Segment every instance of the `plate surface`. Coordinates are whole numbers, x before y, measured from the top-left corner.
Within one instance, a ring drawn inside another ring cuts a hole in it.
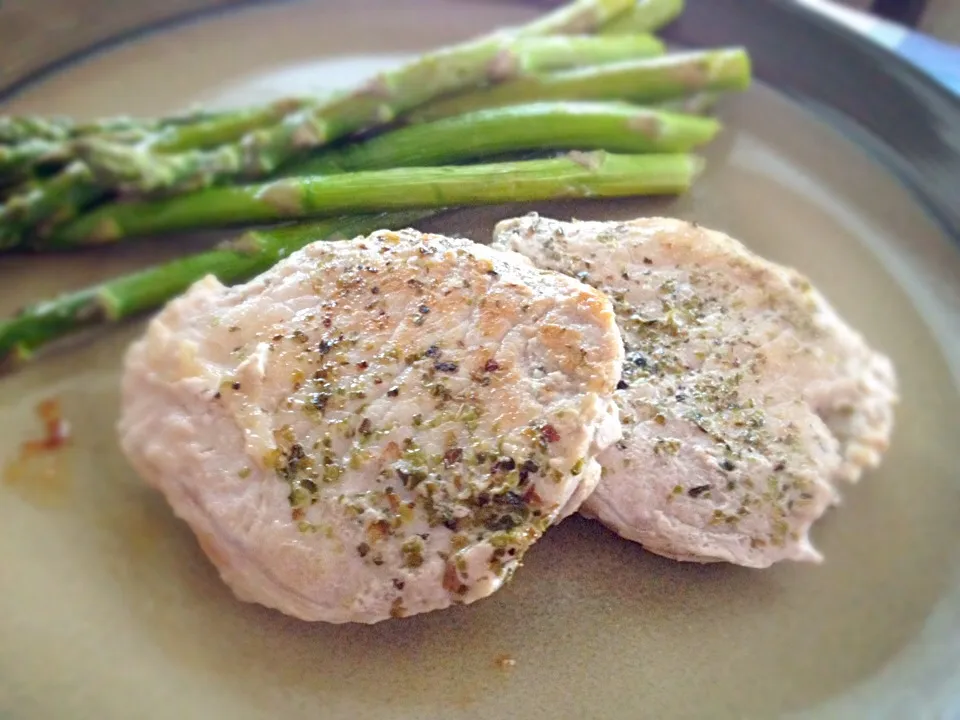
[[[470,210],[422,226],[486,241],[496,220],[533,209],[561,218],[626,218],[655,213],[681,216],[732,233],[759,253],[807,272],[847,319],[897,363],[903,394],[894,442],[882,469],[867,475],[815,529],[814,540],[827,557],[823,566],[783,565],[764,571],[676,563],[651,555],[578,517],[564,522],[539,542],[510,586],[481,603],[370,627],[309,625],[234,599],[161,498],[143,487],[118,452],[114,436],[119,361],[125,345],[143,328],[136,323],[0,380],[0,461],[13,460],[22,441],[40,434],[34,410],[43,398],[58,397],[75,436],[64,452],[7,467],[0,489],[0,716],[14,718],[385,718],[583,718],[958,717],[947,710],[960,661],[960,460],[955,433],[960,424],[960,262],[957,251],[908,193],[862,150],[759,82],[752,91],[725,101],[720,112],[729,129],[707,152],[708,169],[691,194],[678,200],[550,204]],[[509,6],[427,0],[331,1],[267,6],[212,18],[111,49],[29,88],[2,108],[4,112],[57,112],[81,116],[160,113],[200,102],[228,105],[346,84],[404,55],[525,19],[531,11]],[[0,311],[204,244],[200,238],[56,258],[0,258]],[[495,661],[505,655],[517,662],[507,669]]]

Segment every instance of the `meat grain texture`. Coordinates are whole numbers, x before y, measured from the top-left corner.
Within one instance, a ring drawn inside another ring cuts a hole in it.
[[[121,446],[140,475],[164,494],[177,515],[187,522],[235,595],[306,620],[369,623],[475,601],[494,592],[513,574],[525,552],[551,524],[574,511],[600,480],[596,455],[621,437],[613,396],[624,358],[611,303],[602,293],[565,275],[536,269],[521,256],[468,242],[409,230],[344,241],[313,243],[246,285],[228,288],[209,276],[162,310],[128,352],[122,386]]]
[[[525,253],[539,267],[561,271],[604,291],[612,299],[625,345],[625,364],[617,395],[625,436],[600,456],[604,478],[580,511],[657,554],[681,560],[706,562],[725,561],[761,569],[781,560],[818,561],[822,558],[809,539],[810,526],[838,499],[838,483],[857,480],[863,470],[877,465],[890,440],[897,389],[893,366],[840,318],[824,297],[799,273],[762,259],[728,236],[678,219],[649,218],[626,222],[561,222],[534,215],[502,221],[496,229],[494,247]]]

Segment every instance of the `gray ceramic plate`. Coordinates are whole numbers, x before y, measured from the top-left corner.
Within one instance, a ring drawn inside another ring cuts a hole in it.
[[[76,432],[71,448],[6,474],[0,497],[0,716],[15,718],[352,718],[550,718],[960,718],[960,468],[957,433],[960,422],[960,236],[956,102],[897,62],[784,3],[744,0],[693,0],[673,38],[687,44],[749,43],[762,83],[720,109],[729,129],[708,152],[709,170],[692,194],[678,201],[538,206],[542,214],[621,219],[654,212],[680,215],[733,233],[761,253],[809,273],[845,315],[896,362],[904,391],[893,446],[881,470],[869,474],[816,529],[815,540],[827,557],[823,566],[783,565],[767,571],[681,564],[655,557],[585,521],[570,519],[540,542],[511,586],[480,604],[370,627],[307,625],[235,600],[159,497],[143,488],[119,454],[114,439],[119,355],[142,326],[129,326],[0,381],[0,458],[13,458],[23,440],[39,432],[33,409],[44,398],[57,396]],[[21,87],[2,110],[77,114],[156,113],[199,101],[226,104],[348,82],[402,55],[528,18],[533,9],[475,0],[331,0],[273,4],[203,18],[108,47]],[[183,251],[179,241],[69,257],[0,259],[0,310]],[[465,211],[431,226],[485,240],[495,220],[529,207]],[[505,670],[494,661],[505,654],[517,661]]]

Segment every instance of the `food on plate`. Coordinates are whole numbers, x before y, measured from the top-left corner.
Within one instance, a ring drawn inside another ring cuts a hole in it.
[[[376,136],[367,141],[339,147],[312,157],[285,170],[283,175],[321,175],[394,167],[435,166],[509,153],[560,150],[604,150],[617,153],[683,153],[692,151],[715,139],[721,124],[714,118],[661,110],[623,102],[553,101],[528,103],[480,110],[431,122],[406,126],[395,131]]]
[[[194,110],[144,118],[122,116],[79,120],[68,117],[17,116],[0,118],[0,250],[49,247],[48,239],[62,234],[63,226],[78,218],[82,224],[89,211],[124,205],[127,201],[168,198],[212,187],[240,187],[282,177],[311,177],[304,166],[327,147],[350,145],[428,118],[457,119],[469,110],[491,110],[543,100],[573,102],[598,98],[647,104],[685,116],[707,113],[721,94],[746,89],[751,81],[750,59],[743,47],[711,48],[668,53],[664,41],[652,34],[682,11],[681,0],[575,0],[523,26],[503,28],[458,44],[438,48],[372,76],[351,88],[322,96],[293,96],[250,107]],[[543,153],[556,148],[548,141],[536,147],[507,147],[506,152]],[[596,144],[592,135],[578,149],[618,150],[618,142]],[[240,215],[232,221],[220,217],[223,227],[252,222]],[[628,148],[632,152],[658,152],[655,142],[651,148]],[[572,130],[562,148],[581,136]],[[369,167],[390,168],[385,158]],[[460,161],[431,159],[428,152],[425,163]]]
[[[549,526],[575,511],[600,479],[596,456],[621,437],[617,409],[612,397],[623,367],[623,345],[610,300],[597,290],[563,274],[536,268],[519,254],[409,229],[347,240],[310,243],[247,284],[227,288],[211,276],[201,280],[157,314],[126,355],[118,430],[122,449],[147,483],[159,489],[187,524],[236,596],[308,620],[370,623],[476,601],[496,591],[520,565],[525,552]]]
[[[746,89],[752,80],[750,58],[743,47],[705,48],[684,52],[669,51],[655,32],[681,12],[683,0],[575,0],[524,25],[505,28],[413,57],[348,89],[323,96],[291,96],[245,107],[193,109],[149,117],[0,116],[0,252],[44,252],[93,248],[133,236],[174,236],[200,229],[245,229],[244,234],[214,248],[48,298],[28,298],[21,312],[0,321],[0,372],[16,369],[50,343],[85,329],[111,324],[155,310],[209,272],[228,284],[246,281],[309,241],[412,225],[424,218],[463,206],[511,201],[683,194],[692,187],[705,160],[692,154],[711,141],[723,127],[718,119],[706,116],[724,96]]]
[[[639,103],[659,103],[703,91],[737,91],[745,89],[750,84],[751,70],[749,55],[743,48],[734,47],[702,51],[694,51],[593,66],[587,66],[549,73],[524,75],[510,81],[472,90],[427,104],[409,114],[408,121],[424,122],[485,108],[496,108],[524,102],[575,98],[590,100],[628,100]]]
[[[720,232],[672,219],[567,223],[532,215],[500,222],[494,248],[411,229],[427,218],[470,205],[686,193],[705,162],[694,154],[723,128],[707,114],[724,94],[745,90],[752,82],[751,57],[739,46],[671,52],[655,32],[681,12],[683,0],[575,0],[527,24],[435,49],[326,97],[292,97],[243,108],[202,109],[147,118],[0,117],[0,250],[80,250],[133,237],[244,227],[245,233],[214,248],[31,304],[0,324],[0,367],[10,369],[56,339],[162,308],[126,356],[120,442],[136,469],[169,499],[238,596],[311,620],[375,622],[485,598],[513,574],[527,549],[550,526],[577,509],[657,553],[678,559],[766,567],[780,560],[819,560],[808,534],[813,524],[839,497],[839,486],[879,463],[892,432],[897,386],[893,368],[796,272],[763,259]]]
[[[643,218],[628,222],[562,222],[534,215],[502,221],[496,229],[494,247],[523,253],[539,267],[566,273],[603,291],[612,299],[625,345],[625,364],[617,395],[625,436],[599,457],[605,474],[580,511],[655,553],[684,561],[724,561],[761,569],[781,560],[817,561],[821,557],[808,538],[811,525],[838,499],[838,482],[856,480],[863,469],[877,466],[890,438],[898,387],[890,360],[870,348],[800,273],[764,260],[727,235],[679,219]]]
[[[631,34],[641,32],[648,32],[656,30],[672,21],[682,13],[684,6],[684,0],[636,0],[628,10],[617,14],[601,26],[599,32],[604,35]]]
[[[677,194],[689,189],[704,165],[698,157],[686,154],[619,155],[601,151],[575,151],[555,158],[433,168],[405,168],[316,176],[288,177],[261,184],[208,188],[163,199],[124,202],[99,208],[68,224],[45,240],[48,248],[114,242],[122,238],[228,226],[232,224],[275,222],[341,213],[480,205],[537,200]]]
[[[630,9],[633,0],[575,0],[525,26],[502,29],[482,37],[427,53],[367,80],[356,87],[324,98],[297,98],[260,108],[248,108],[187,118],[184,124],[161,119],[142,121],[121,118],[81,124],[92,131],[68,138],[65,162],[51,177],[40,176],[15,185],[0,207],[0,248],[18,247],[40,228],[57,224],[118,193],[125,194],[170,194],[227,182],[266,178],[286,163],[337,140],[385,126],[401,114],[430,101],[465,88],[500,82],[521,74],[528,40],[549,35],[588,34]],[[30,138],[31,128],[42,129],[41,134],[75,135],[76,124],[58,119],[13,118],[6,123],[7,135]],[[557,48],[550,48],[550,67],[557,66]],[[582,56],[579,50],[570,53],[571,63]],[[650,49],[644,46],[639,54],[649,56]],[[622,38],[611,38],[612,43],[622,43]]]

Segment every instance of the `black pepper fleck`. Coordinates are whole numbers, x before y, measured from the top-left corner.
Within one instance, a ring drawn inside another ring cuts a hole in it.
[[[516,468],[516,463],[512,457],[500,457],[494,464],[492,469],[496,472],[510,472]]]

